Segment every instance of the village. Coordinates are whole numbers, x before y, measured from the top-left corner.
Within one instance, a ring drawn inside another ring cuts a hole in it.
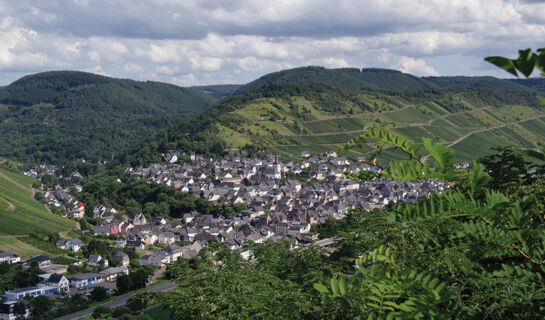
[[[247,260],[252,260],[252,252],[244,244],[250,242],[261,244],[267,241],[288,240],[293,247],[315,244],[331,252],[335,243],[332,239],[320,240],[310,232],[312,225],[325,223],[328,218],[343,219],[352,207],[361,207],[368,211],[379,209],[398,202],[413,202],[432,193],[440,193],[448,186],[436,180],[402,181],[375,179],[359,182],[347,178],[345,174],[355,174],[361,171],[379,174],[384,168],[364,158],[359,158],[353,162],[339,156],[334,152],[327,152],[319,156],[311,156],[309,152],[302,152],[299,161],[280,161],[278,154],[257,158],[227,157],[215,160],[191,153],[187,162],[178,163],[179,152],[171,151],[163,155],[165,163],[152,165],[148,167],[130,167],[125,170],[127,175],[144,179],[150,183],[164,184],[213,203],[241,205],[244,209],[231,216],[216,216],[195,212],[185,213],[182,219],[168,219],[164,217],[147,217],[141,213],[131,217],[119,214],[118,210],[100,205],[93,207],[93,218],[100,222],[93,226],[87,234],[92,237],[113,239],[111,245],[113,265],[108,259],[97,254],[91,254],[82,262],[97,272],[64,275],[68,266],[52,264],[50,257],[40,255],[23,262],[9,252],[0,253],[0,262],[15,263],[28,267],[35,261],[43,272],[35,286],[6,291],[3,298],[9,303],[40,295],[55,297],[85,293],[97,286],[104,286],[113,292],[118,275],[127,275],[137,267],[148,266],[160,270],[179,259],[189,259],[195,256],[210,242],[221,243]],[[61,208],[61,215],[77,220],[84,217],[85,205],[60,186],[44,191],[43,197],[50,206]],[[87,244],[78,238],[57,240],[56,247],[67,252],[78,252]],[[138,259],[131,264],[127,249],[138,253]],[[26,174],[33,176],[38,175],[35,169]],[[53,170],[48,166],[48,172]]]

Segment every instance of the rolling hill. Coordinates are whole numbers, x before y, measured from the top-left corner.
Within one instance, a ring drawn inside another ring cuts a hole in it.
[[[159,131],[159,129],[177,122],[189,115],[204,110],[215,103],[216,99],[209,95],[198,91],[158,82],[140,82],[124,79],[116,79],[88,73],[67,71],[55,71],[26,76],[5,87],[0,88],[0,156],[16,159],[26,163],[38,162],[42,161],[60,163],[80,158],[96,161],[115,157],[121,152],[132,148]]]
[[[361,69],[353,68],[327,69],[323,67],[308,66],[299,68],[290,69],[268,74],[257,79],[241,87],[235,91],[235,94],[243,94],[267,84],[279,84],[284,83],[307,84],[316,83],[334,86],[342,88],[361,88],[391,90],[419,90],[437,87],[436,85],[418,77],[395,70],[386,69],[368,68]]]
[[[485,88],[501,90],[510,90],[532,92],[538,92],[526,82],[514,82],[510,80],[496,78],[489,76],[477,76],[473,77],[463,76],[446,76],[442,77],[423,77],[422,79],[432,83],[441,88],[469,88],[467,87]]]
[[[389,91],[365,89],[345,89],[319,84],[301,85],[287,84],[269,84],[253,90],[244,95],[235,95],[191,120],[171,128],[135,155],[133,162],[140,163],[158,160],[152,156],[162,150],[153,147],[220,154],[225,151],[242,149],[251,152],[260,149],[277,150],[285,155],[295,156],[305,149],[315,154],[323,151],[336,149],[351,138],[361,134],[365,126],[392,126],[394,130],[418,144],[423,136],[452,145],[461,161],[477,158],[490,152],[490,147],[501,145],[513,145],[519,147],[531,147],[531,141],[545,141],[545,110],[539,103],[540,97],[528,91],[512,91],[478,88],[433,89],[415,91]],[[398,154],[387,149],[384,158],[397,158]],[[364,148],[346,156],[366,154],[370,148]]]
[[[509,81],[517,84],[525,86],[539,92],[544,93],[545,93],[545,78],[529,78],[527,79],[509,79]]]
[[[31,245],[20,240],[20,236],[26,235],[34,231],[39,228],[54,232],[65,232],[74,229],[75,225],[75,221],[49,213],[42,204],[32,198],[33,192],[31,186],[35,180],[31,178],[2,169],[0,171],[0,251],[11,251],[23,257],[28,257],[32,255],[44,253],[43,251]]]
[[[243,86],[238,84],[227,84],[225,85],[215,85],[193,86],[188,88],[194,90],[195,90],[209,95],[218,100],[220,100],[229,96],[230,96],[236,92],[236,90]]]

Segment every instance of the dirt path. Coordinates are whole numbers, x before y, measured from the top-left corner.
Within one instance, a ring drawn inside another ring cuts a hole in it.
[[[30,186],[31,190],[31,198],[35,199],[34,198],[36,193],[36,190],[32,185]],[[44,207],[48,213],[53,214],[51,211],[50,207],[46,204],[42,204],[44,205]]]
[[[8,201],[6,198],[0,197],[1,200],[7,203],[8,207],[9,210],[12,211],[16,209],[14,208],[16,208],[14,204]]]
[[[25,187],[12,179],[7,176],[1,172],[0,173],[0,178],[6,179],[8,181],[22,188],[26,188]]]
[[[18,235],[0,235],[0,240],[4,239],[15,238],[19,238],[26,237],[29,235],[27,234],[20,235],[20,234]]]

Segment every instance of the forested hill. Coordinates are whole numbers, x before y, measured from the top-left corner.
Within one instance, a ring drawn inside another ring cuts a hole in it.
[[[434,84],[438,87],[443,88],[458,88],[471,87],[486,88],[502,90],[511,90],[531,92],[536,92],[535,88],[532,88],[526,80],[519,82],[514,82],[509,80],[496,78],[489,76],[477,76],[473,77],[465,76],[445,76],[441,77],[423,77],[422,79]]]
[[[199,91],[208,94],[217,99],[220,100],[229,96],[233,94],[238,89],[244,85],[237,84],[226,84],[222,85],[213,85],[193,86],[188,88]]]
[[[545,78],[530,78],[526,79],[510,79],[511,82],[528,87],[536,91],[540,92],[545,93]]]
[[[134,147],[157,133],[159,129],[174,124],[185,116],[204,110],[215,103],[216,99],[205,93],[164,83],[154,82],[141,82],[124,79],[116,79],[89,73],[68,71],[55,71],[26,76],[5,87],[0,88],[0,156],[17,159],[27,163],[44,161],[57,163],[80,158],[97,161],[111,158]]]
[[[290,69],[268,74],[257,79],[238,89],[235,93],[241,94],[262,86],[266,84],[277,83],[289,83],[304,84],[317,83],[334,86],[342,88],[361,88],[391,90],[419,90],[437,87],[435,85],[418,77],[395,70],[370,68],[359,69],[353,68],[327,69],[323,67],[308,66],[299,68]]]
[[[133,165],[158,161],[158,153],[171,149],[219,155],[225,152],[244,150],[250,153],[263,149],[273,152],[277,150],[284,156],[296,156],[304,149],[314,154],[329,150],[335,150],[352,138],[361,134],[365,126],[392,126],[393,130],[419,144],[423,136],[445,143],[456,149],[460,160],[475,159],[490,152],[490,146],[513,145],[520,147],[532,147],[531,142],[545,140],[545,109],[539,104],[541,97],[535,92],[475,88],[431,89],[426,90],[394,91],[340,88],[321,84],[296,84],[283,83],[265,85],[242,95],[234,95],[189,121],[170,128],[150,141],[144,148],[130,158]],[[370,148],[355,150],[346,156],[366,155]],[[396,158],[396,153],[386,149],[383,157]]]

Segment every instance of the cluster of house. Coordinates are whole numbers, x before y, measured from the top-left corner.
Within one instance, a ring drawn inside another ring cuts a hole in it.
[[[448,186],[437,180],[410,181],[376,180],[357,182],[345,178],[345,173],[356,173],[360,171],[368,171],[379,172],[384,169],[371,162],[360,159],[354,163],[344,158],[337,156],[335,152],[330,152],[315,158],[302,152],[303,162],[279,161],[277,156],[269,155],[261,159],[241,158],[233,157],[216,160],[192,155],[191,162],[182,164],[154,164],[149,167],[127,168],[127,174],[140,177],[161,184],[165,184],[210,201],[230,204],[245,203],[248,209],[233,217],[217,217],[195,213],[186,214],[183,219],[184,225],[171,226],[168,222],[162,225],[135,226],[122,237],[131,246],[136,241],[145,245],[154,242],[168,244],[171,235],[175,240],[190,241],[216,241],[226,243],[234,250],[242,250],[241,244],[249,240],[258,243],[279,238],[289,239],[294,244],[313,242],[308,235],[311,225],[325,222],[328,217],[343,218],[351,207],[362,207],[368,210],[381,209],[392,203],[414,201],[431,193],[440,193]],[[315,179],[318,183],[306,185],[297,180],[281,179],[288,173],[299,175],[305,173],[307,179]],[[243,225],[248,225],[245,233],[240,231]],[[122,234],[125,225],[120,224],[119,228]]]
[[[179,257],[190,258],[196,255],[202,247],[201,243],[196,242],[191,245],[185,246],[178,246],[174,243],[181,241],[185,241],[192,242],[199,239],[198,234],[195,228],[184,227],[180,224],[171,224],[171,222],[161,217],[153,217],[149,220],[142,214],[136,215],[130,219],[120,220],[115,219],[112,214],[116,210],[100,206],[95,208],[96,218],[100,218],[103,223],[95,225],[92,229],[93,235],[117,235],[120,237],[114,242],[114,247],[119,248],[129,247],[139,251],[143,251],[154,245],[165,247],[164,250],[141,257],[139,260],[139,265],[153,265],[157,267],[164,267],[165,264],[176,261]]]
[[[34,297],[42,295],[52,297],[70,294],[72,287],[75,290],[85,289],[106,282],[114,282],[119,275],[130,273],[128,268],[130,261],[129,256],[122,251],[118,251],[111,257],[120,261],[120,266],[108,268],[97,273],[85,273],[69,276],[60,274],[66,272],[50,272],[39,275],[37,284],[33,286],[6,291],[3,295],[3,301],[0,305],[0,319],[15,319],[14,310],[15,303],[19,301],[23,301],[25,297]],[[41,270],[47,271],[53,265],[50,258],[46,256],[35,256],[23,262],[11,252],[0,252],[0,263],[19,263],[28,268],[34,261],[38,266]],[[108,263],[101,262],[101,257],[98,255],[89,255],[88,265],[95,266],[107,266]],[[74,239],[65,241],[74,243]]]
[[[55,175],[57,168],[55,165],[49,164],[41,164],[37,166],[32,168],[31,168],[23,173],[26,177],[27,176],[37,179],[40,179],[42,176],[47,175]]]
[[[68,190],[64,189],[58,185],[53,189],[47,190],[43,195],[46,202],[50,205],[60,208],[61,215],[65,217],[69,217],[75,219],[80,219],[84,217],[85,207],[84,203],[76,199],[76,198],[69,194]]]

